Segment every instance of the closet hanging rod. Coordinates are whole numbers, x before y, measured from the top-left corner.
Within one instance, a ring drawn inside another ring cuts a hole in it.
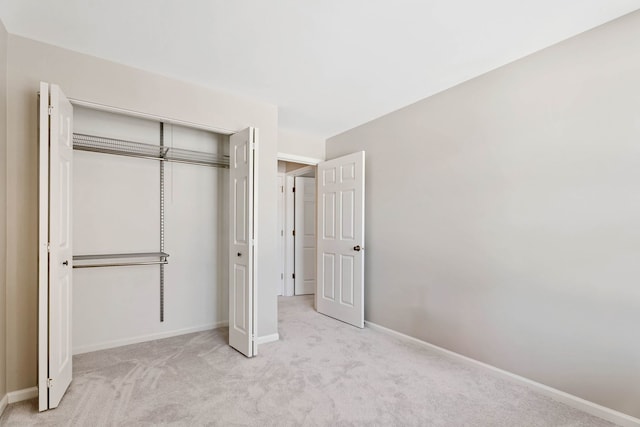
[[[151,265],[168,264],[168,261],[164,260],[165,261],[148,261],[134,262],[112,263],[91,264],[81,265],[73,265],[73,269],[80,268],[88,268],[109,267],[130,266]]]
[[[168,260],[169,254],[162,252],[146,252],[144,253],[131,253],[109,254],[101,254],[79,255],[73,256],[73,261],[102,260],[116,259],[119,260],[135,258],[159,258],[159,260],[124,261],[111,262],[107,263],[85,264],[73,265],[73,268],[87,268],[110,267],[128,266],[149,265],[168,264]]]
[[[173,162],[205,166],[229,168],[229,156],[170,147],[104,137],[75,133],[73,135],[73,149],[78,150],[131,157]]]

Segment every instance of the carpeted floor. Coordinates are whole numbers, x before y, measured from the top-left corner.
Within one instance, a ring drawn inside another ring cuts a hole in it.
[[[260,346],[259,357],[247,359],[227,346],[226,328],[80,355],[74,358],[74,380],[59,408],[41,414],[37,413],[35,400],[8,406],[0,421],[1,426],[59,425],[97,426],[110,425],[212,425],[291,426],[295,425],[474,426],[607,426],[611,424],[540,395],[526,388],[495,377],[478,368],[468,366],[434,353],[427,349],[369,329],[360,330],[316,313],[312,307],[312,297],[291,297],[279,299],[280,341]]]

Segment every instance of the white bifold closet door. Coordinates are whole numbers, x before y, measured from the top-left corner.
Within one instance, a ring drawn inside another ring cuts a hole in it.
[[[73,168],[73,108],[58,86],[40,83],[39,116],[39,292],[39,335],[38,339],[39,347],[38,382],[40,411],[57,407],[72,380],[72,308],[72,194],[71,187]]]
[[[256,129],[250,128],[230,136],[230,193],[231,197],[230,216],[229,317],[229,344],[243,354],[249,357],[257,355],[257,347],[255,343],[255,323],[256,319],[255,290],[254,286],[255,278],[254,262],[255,258],[254,213],[254,167],[255,163]]]
[[[364,194],[365,152],[358,152],[318,164],[317,174],[318,187],[317,280],[316,302],[318,312],[322,313],[358,327],[364,328]]]

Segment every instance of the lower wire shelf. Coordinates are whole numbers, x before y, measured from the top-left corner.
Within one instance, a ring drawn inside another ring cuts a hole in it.
[[[110,267],[135,266],[146,265],[155,265],[168,264],[168,260],[169,254],[162,252],[146,252],[144,253],[134,253],[104,254],[80,255],[73,256],[73,268],[87,268]],[[84,264],[87,261],[103,261]],[[75,261],[79,261],[78,265]]]

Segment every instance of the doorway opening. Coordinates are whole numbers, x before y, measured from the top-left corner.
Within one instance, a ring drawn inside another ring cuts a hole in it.
[[[278,296],[310,295],[315,294],[316,284],[316,166],[286,161],[278,161],[278,224],[278,263],[280,271],[280,281],[278,289]]]

